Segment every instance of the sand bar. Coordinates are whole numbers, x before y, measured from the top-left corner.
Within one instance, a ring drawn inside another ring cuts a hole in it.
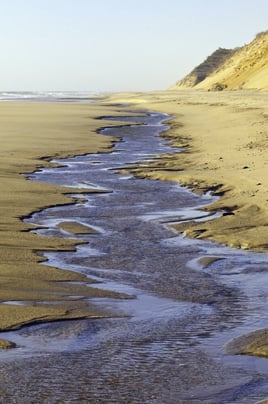
[[[241,354],[254,355],[268,358],[268,329],[260,329],[262,330],[257,330],[248,334],[238,337],[229,342],[226,347],[226,352],[229,354]]]
[[[98,234],[98,231],[97,231],[93,228],[77,222],[73,221],[67,221],[59,223],[58,227],[59,227],[65,231],[69,232],[70,233],[79,235],[82,234]]]

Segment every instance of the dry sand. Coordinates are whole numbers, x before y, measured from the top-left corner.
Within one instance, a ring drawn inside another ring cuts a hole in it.
[[[263,251],[268,250],[268,160],[267,156],[268,144],[268,93],[238,91],[234,92],[210,92],[189,90],[189,91],[175,91],[128,94],[119,94],[111,98],[110,102],[130,102],[135,108],[166,112],[174,117],[170,122],[171,129],[164,135],[169,137],[174,145],[183,147],[182,153],[175,153],[164,156],[161,160],[151,163],[148,168],[137,168],[133,170],[138,176],[167,180],[172,180],[189,187],[197,192],[205,192],[209,190],[220,197],[217,201],[204,209],[212,212],[220,211],[224,214],[219,218],[203,223],[188,223],[173,226],[179,231],[183,231],[187,236],[195,238],[203,238],[219,242],[233,247]]]
[[[105,126],[105,122],[93,118],[105,115],[117,115],[116,109],[95,104],[66,103],[1,102],[0,107],[0,121],[1,125],[0,142],[1,146],[0,155],[0,245],[0,330],[14,329],[29,323],[55,320],[58,319],[107,316],[84,302],[82,298],[96,296],[121,296],[113,292],[106,292],[90,287],[91,280],[81,274],[37,264],[43,260],[34,251],[55,250],[74,250],[77,240],[58,239],[39,236],[29,231],[33,226],[20,220],[33,212],[48,206],[73,203],[74,199],[65,195],[69,192],[81,193],[96,192],[89,189],[70,189],[29,181],[21,173],[31,172],[41,166],[45,167],[54,166],[49,161],[52,157],[62,157],[100,151],[108,153],[115,139],[101,136],[97,132],[98,128]],[[86,229],[73,224],[72,228],[65,225],[66,230],[80,233]],[[1,340],[0,347],[11,346]],[[22,301],[22,305],[13,304],[16,301]],[[113,126],[113,122],[107,122],[106,126]],[[79,281],[80,284],[69,284],[73,281]]]

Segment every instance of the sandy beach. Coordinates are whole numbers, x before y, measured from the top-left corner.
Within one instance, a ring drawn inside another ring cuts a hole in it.
[[[263,397],[261,377],[256,381],[257,370],[249,371],[247,359],[243,368],[229,366],[225,357],[243,354],[253,355],[257,365],[267,357],[267,330],[263,316],[262,299],[266,299],[264,282],[267,271],[266,254],[257,254],[238,250],[242,248],[267,252],[267,192],[266,137],[267,93],[218,93],[170,91],[138,94],[116,94],[94,103],[1,103],[0,108],[2,125],[1,176],[1,254],[0,325],[2,332],[0,348],[22,348],[30,355],[23,375],[15,369],[21,361],[19,349],[2,352],[2,371],[7,397],[9,393],[28,396],[34,386],[36,400],[40,399],[45,386],[53,386],[45,394],[66,398],[66,389],[60,387],[71,362],[72,370],[67,386],[78,384],[72,390],[72,397],[81,397],[81,391],[90,399],[96,394],[106,398],[126,389],[131,398],[140,392],[143,403],[155,392],[162,398],[168,394],[172,403],[179,392],[183,397],[206,397],[213,404],[217,395],[235,397],[252,378],[254,385],[252,396]],[[192,213],[201,204],[206,212],[219,212],[215,219],[195,223]],[[165,217],[184,215],[187,210],[190,220],[172,225]],[[195,239],[207,239],[238,248],[233,250],[202,240],[190,240],[177,235],[174,230]],[[54,349],[56,354],[34,358],[45,343],[44,353]],[[60,169],[52,160],[77,155],[81,157],[62,160]],[[57,377],[51,372],[39,374],[38,369],[56,369],[60,370]],[[173,181],[147,181],[129,176],[129,171],[138,177]],[[210,191],[219,198],[211,204],[214,198],[198,195]],[[201,342],[211,343],[212,351],[206,352]],[[151,350],[155,342],[166,349]],[[167,364],[163,367],[154,366],[154,360]],[[144,111],[158,111],[164,114],[144,114]],[[99,133],[103,127],[114,127],[103,132],[104,136]],[[72,253],[77,244],[82,244],[76,253]],[[161,218],[160,222],[154,221],[155,214]],[[16,359],[5,363],[4,357]],[[126,175],[115,175],[122,170]],[[213,334],[217,342],[214,347]]]
[[[53,238],[41,237],[29,231],[35,227],[21,220],[34,212],[50,206],[74,203],[75,199],[66,195],[70,193],[81,194],[99,191],[88,189],[61,188],[56,186],[30,181],[23,174],[32,172],[40,167],[56,166],[49,161],[54,157],[63,157],[95,152],[109,152],[115,139],[101,136],[96,131],[106,123],[95,119],[103,115],[117,115],[116,109],[95,104],[65,103],[1,102],[0,107],[1,132],[0,137],[1,146],[0,209],[1,218],[0,229],[1,256],[0,271],[1,277],[0,300],[0,329],[5,330],[18,328],[26,324],[70,318],[93,317],[107,316],[82,301],[82,297],[107,296],[120,297],[120,294],[105,292],[89,286],[92,282],[84,275],[38,264],[44,259],[35,252],[42,251],[56,251],[73,250],[78,240],[75,240],[75,233],[86,232],[80,227],[67,225],[66,230],[73,233],[74,239]],[[13,301],[20,301],[20,305],[13,305]],[[5,347],[5,341],[1,341],[1,346]],[[114,126],[113,122],[108,122],[109,126]],[[74,285],[69,282],[79,282]]]
[[[268,218],[268,163],[267,159],[268,137],[267,127],[268,121],[268,94],[264,92],[244,91],[222,92],[190,91],[174,91],[117,95],[111,98],[111,102],[128,102],[134,107],[139,109],[144,108],[154,111],[166,112],[174,117],[170,122],[170,130],[165,134],[175,146],[182,147],[182,152],[167,155],[160,160],[154,162],[147,168],[136,168],[132,171],[139,176],[158,179],[176,181],[198,192],[203,193],[209,191],[219,196],[219,200],[204,209],[213,212],[218,211],[222,213],[221,217],[201,224],[192,223],[183,225],[174,226],[175,230],[182,231],[188,237],[209,239],[232,247],[262,251],[267,251],[268,245],[268,234],[267,230]]]
[[[268,404],[268,132],[268,1],[185,2],[126,1],[118,0],[107,2],[50,0],[41,2],[15,0],[2,4],[0,99],[0,404],[60,403],[157,404]]]
[[[35,252],[73,250],[77,241],[75,235],[92,230],[82,228],[74,223],[62,223],[61,227],[74,234],[74,239],[58,239],[39,236],[31,232],[34,226],[21,221],[32,213],[45,207],[72,203],[76,201],[65,194],[97,192],[90,189],[71,189],[30,181],[21,173],[29,173],[41,167],[53,167],[52,157],[63,157],[100,151],[109,152],[115,139],[101,136],[98,132],[101,127],[119,125],[117,121],[101,121],[95,118],[120,115],[118,104],[127,102],[133,111],[144,110],[158,111],[172,115],[169,132],[164,132],[174,146],[182,147],[181,153],[170,153],[144,167],[136,167],[131,170],[140,177],[175,181],[201,193],[209,191],[219,196],[218,200],[204,209],[213,212],[219,211],[223,214],[216,219],[200,223],[190,222],[172,226],[189,237],[212,240],[237,248],[267,251],[268,243],[268,213],[267,209],[268,191],[267,135],[268,93],[252,92],[215,93],[187,91],[169,91],[165,92],[120,94],[109,96],[106,100],[91,104],[71,103],[0,103],[1,123],[1,173],[0,186],[2,191],[0,195],[1,223],[1,286],[0,293],[1,305],[0,326],[2,330],[16,328],[28,323],[67,318],[106,316],[77,298],[75,302],[73,296],[117,296],[89,286],[90,280],[81,274],[49,267],[38,263],[44,259]],[[2,304],[21,300],[22,305]],[[74,281],[79,281],[78,285],[70,285]]]

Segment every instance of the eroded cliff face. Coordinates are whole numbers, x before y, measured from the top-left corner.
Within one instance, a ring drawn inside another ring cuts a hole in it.
[[[220,48],[211,55],[202,63],[194,69],[191,73],[171,87],[173,89],[187,89],[191,88],[209,90],[226,90],[247,89],[268,90],[268,30],[258,34],[252,42],[240,48],[233,49],[233,50]]]
[[[222,66],[228,57],[229,58],[236,50],[229,49],[219,48],[209,56],[208,56],[206,60],[199,65],[190,73],[181,80],[176,83],[172,88],[176,89],[179,88],[190,88],[194,87],[203,81],[209,76]]]

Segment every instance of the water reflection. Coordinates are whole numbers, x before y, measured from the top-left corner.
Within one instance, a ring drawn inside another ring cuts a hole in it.
[[[140,179],[116,171],[121,167],[150,159],[155,155],[174,151],[166,141],[156,136],[168,127],[162,123],[168,118],[164,113],[138,116],[122,118],[141,125],[102,130],[103,134],[112,134],[120,137],[121,141],[115,144],[113,153],[82,156],[60,161],[65,166],[57,169],[46,169],[32,175],[31,179],[69,186],[92,187],[113,192],[86,195],[86,199],[76,205],[47,209],[31,217],[29,221],[48,227],[37,232],[41,234],[72,238],[57,226],[62,221],[77,221],[99,230],[98,234],[80,236],[89,243],[79,246],[77,252],[46,253],[50,265],[82,272],[101,282],[97,287],[126,293],[136,298],[128,300],[94,299],[94,303],[114,313],[114,318],[102,320],[87,320],[28,327],[18,332],[10,333],[10,338],[22,346],[19,350],[2,355],[3,398],[16,397],[19,402],[47,402],[172,403],[208,403],[249,402],[263,397],[268,386],[267,374],[259,359],[246,358],[236,366],[235,358],[224,355],[223,346],[228,338],[257,326],[264,326],[267,320],[265,307],[267,292],[266,281],[268,270],[267,255],[236,251],[213,243],[186,239],[167,228],[168,221],[209,219],[198,208],[213,201],[212,195],[197,196],[173,183]],[[209,257],[219,258],[204,264]],[[23,359],[24,371],[20,367]]]

